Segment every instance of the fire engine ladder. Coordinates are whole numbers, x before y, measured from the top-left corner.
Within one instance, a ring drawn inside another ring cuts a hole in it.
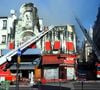
[[[23,50],[33,43],[35,43],[37,41],[46,34],[52,30],[53,30],[54,26],[50,26],[48,30],[43,30],[42,32],[35,36],[30,39],[17,48],[11,51],[5,55],[0,58],[0,65],[5,64],[3,63],[10,62],[12,59],[11,60],[12,56],[16,55],[18,53],[18,49],[20,49],[21,52]]]
[[[85,27],[81,24],[80,20],[76,17],[75,18],[75,19],[83,33],[86,38],[92,47],[96,55],[98,60],[100,61],[100,52],[98,48],[94,42],[89,35]]]

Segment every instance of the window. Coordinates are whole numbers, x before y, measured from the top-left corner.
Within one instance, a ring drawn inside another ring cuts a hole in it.
[[[60,31],[55,31],[54,34],[55,34],[54,37],[55,35],[55,40],[60,40]]]
[[[6,43],[6,35],[2,35],[2,43]]]
[[[7,20],[3,20],[3,29],[7,29]]]
[[[69,41],[73,41],[74,36],[73,38],[73,32],[68,32],[68,35],[67,40]]]

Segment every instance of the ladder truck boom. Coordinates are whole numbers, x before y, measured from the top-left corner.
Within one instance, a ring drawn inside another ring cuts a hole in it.
[[[100,61],[100,52],[98,48],[89,35],[85,27],[81,24],[80,20],[76,17],[75,18],[75,19],[83,33],[86,38],[92,47],[99,61]]]
[[[52,29],[53,31],[54,26],[50,26],[48,30],[45,31],[44,29],[42,32],[35,36],[30,39],[21,45],[17,48],[11,51],[5,55],[0,58],[0,65],[1,65],[7,62],[8,61],[9,63],[12,59],[11,60],[12,56],[13,56],[17,54],[19,48],[21,51],[23,50],[33,43],[35,43],[37,41],[47,33],[51,31]]]

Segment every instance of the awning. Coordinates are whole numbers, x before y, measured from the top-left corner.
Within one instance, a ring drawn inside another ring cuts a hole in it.
[[[23,52],[22,55],[41,55],[41,50],[37,48],[31,49],[33,48],[29,48]]]
[[[25,51],[23,51],[22,55],[41,55],[41,50],[37,48],[30,48],[26,49]],[[11,51],[12,50],[7,49],[3,49],[1,53],[3,54],[1,55],[4,55]]]
[[[20,64],[19,70],[32,70],[36,67],[35,66],[34,64],[31,63],[33,62],[29,63],[26,63]],[[16,70],[17,68],[16,69],[16,64],[13,64],[10,68],[10,70]]]

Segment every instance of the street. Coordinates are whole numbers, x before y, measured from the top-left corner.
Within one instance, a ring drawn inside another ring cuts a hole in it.
[[[71,88],[67,87],[58,86],[46,85],[36,85],[32,87],[26,86],[19,86],[19,90],[71,90]],[[16,86],[12,86],[11,85],[10,90],[16,90]]]
[[[22,86],[19,86],[19,90],[100,90],[100,81],[69,81],[65,83],[49,83],[45,85],[35,85],[31,87],[29,86],[24,86],[26,85]],[[16,86],[10,86],[10,90],[16,90]]]

